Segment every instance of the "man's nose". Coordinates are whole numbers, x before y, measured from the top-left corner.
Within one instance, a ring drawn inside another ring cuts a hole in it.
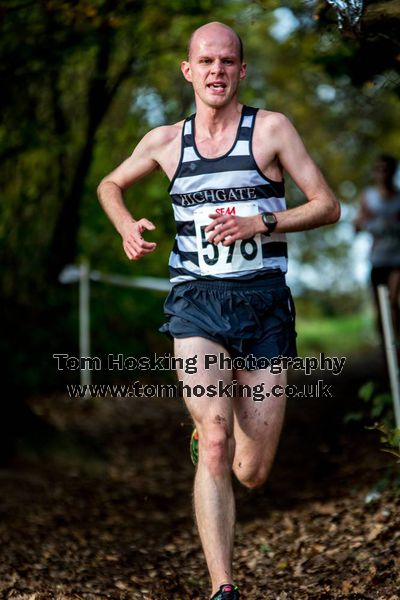
[[[212,65],[212,72],[217,73],[219,73],[224,70],[223,69],[224,65],[223,65],[222,61],[216,60],[218,61],[214,61]]]

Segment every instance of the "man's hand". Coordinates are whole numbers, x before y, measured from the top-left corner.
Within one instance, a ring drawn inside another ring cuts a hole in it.
[[[127,256],[131,260],[138,260],[147,254],[155,250],[157,244],[154,242],[148,242],[143,239],[142,234],[145,230],[151,231],[155,229],[155,225],[147,219],[143,218],[138,221],[127,221],[122,228],[121,234],[123,241],[123,247]]]
[[[241,217],[234,215],[225,215],[211,214],[208,216],[214,220],[205,229],[206,234],[211,232],[207,239],[211,243],[216,245],[221,242],[225,246],[229,246],[237,240],[244,240],[252,237],[263,230],[263,225],[260,226],[261,219],[260,215]]]

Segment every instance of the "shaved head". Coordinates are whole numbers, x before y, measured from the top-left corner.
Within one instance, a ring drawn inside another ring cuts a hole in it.
[[[232,38],[236,40],[238,51],[240,58],[240,62],[243,62],[243,46],[242,41],[239,35],[230,27],[220,22],[210,22],[200,27],[193,32],[189,40],[187,54],[188,52],[188,60],[190,60],[191,51],[193,43],[201,39],[203,34],[215,33],[216,36],[220,35],[221,29],[231,34]]]

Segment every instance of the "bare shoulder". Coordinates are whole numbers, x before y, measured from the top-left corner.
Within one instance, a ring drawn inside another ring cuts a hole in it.
[[[171,125],[160,126],[153,129],[146,134],[142,139],[141,144],[146,147],[147,150],[157,153],[161,150],[165,149],[166,146],[172,145],[180,141],[184,120]]]
[[[308,154],[301,136],[289,118],[283,113],[264,110],[260,110],[255,129],[255,135],[256,143],[263,145],[268,144],[269,149],[273,151],[281,163],[287,170],[289,167],[289,161],[290,155],[294,161],[300,161],[301,159],[312,160]]]
[[[298,141],[298,137],[293,126],[290,121],[283,113],[260,109],[257,114],[254,132],[253,152],[255,160],[265,176],[276,181],[281,181],[283,174],[282,165],[282,159],[284,152]]]
[[[279,132],[281,133],[285,131],[293,130],[293,125],[288,117],[282,113],[261,109],[259,109],[257,115],[257,122],[258,128],[262,130],[263,132],[267,131],[276,133]]]
[[[179,159],[181,148],[181,138],[184,121],[183,120],[174,124],[158,127],[148,132],[141,141],[132,154],[133,158],[144,156],[150,159],[162,169],[169,179],[171,179],[176,169]]]
[[[165,173],[171,179],[175,171],[178,163],[181,149],[181,138],[184,121],[183,120],[171,125],[161,126],[154,129],[147,133],[133,152],[132,157],[145,156],[155,162]]]

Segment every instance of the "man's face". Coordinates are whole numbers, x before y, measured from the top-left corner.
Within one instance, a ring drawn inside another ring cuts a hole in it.
[[[245,77],[246,71],[246,65],[241,63],[239,44],[235,34],[226,28],[215,26],[197,31],[192,40],[189,60],[182,63],[182,71],[187,81],[192,83],[197,100],[201,101],[206,105],[213,108],[220,108],[226,106],[235,95],[238,87],[239,81]]]

